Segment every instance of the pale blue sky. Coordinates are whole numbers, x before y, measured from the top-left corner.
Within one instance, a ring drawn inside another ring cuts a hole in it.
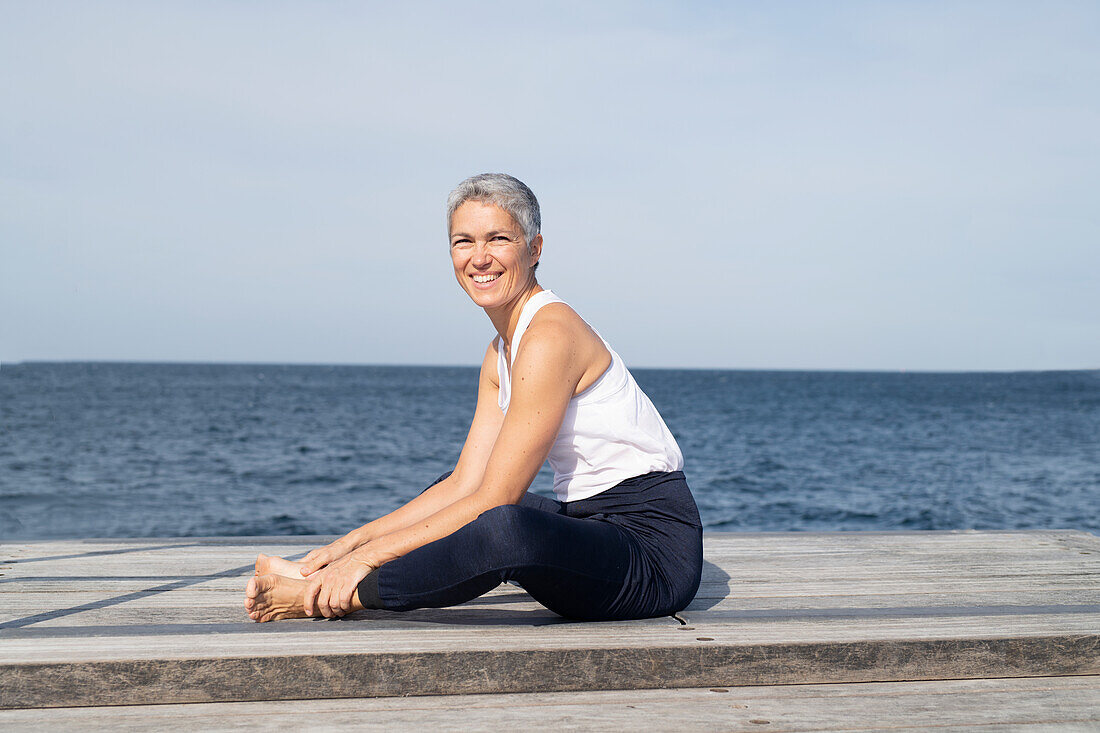
[[[40,359],[472,364],[480,359],[492,327],[454,283],[442,219],[443,200],[451,186],[473,172],[506,171],[528,182],[542,201],[546,245],[539,278],[577,308],[632,365],[740,368],[911,369],[1100,368],[1100,5],[1093,2],[888,3],[511,3],[0,2],[0,362]]]

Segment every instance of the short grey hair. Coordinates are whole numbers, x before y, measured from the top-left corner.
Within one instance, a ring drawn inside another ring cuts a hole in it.
[[[466,201],[477,201],[496,205],[508,213],[522,228],[528,247],[541,230],[541,216],[539,204],[534,194],[529,187],[515,177],[501,173],[485,173],[470,177],[461,182],[448,196],[447,204],[446,221],[449,233],[454,213]]]

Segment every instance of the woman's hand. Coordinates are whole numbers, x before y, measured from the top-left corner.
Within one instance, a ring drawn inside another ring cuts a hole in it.
[[[312,550],[302,559],[303,565],[300,570],[303,576],[308,577],[329,564],[347,555],[357,547],[350,541],[348,537],[344,536],[323,547]]]
[[[359,583],[381,563],[369,559],[370,551],[364,546],[331,563],[311,576],[303,598],[304,609],[307,616],[322,615],[328,618],[342,616],[360,607],[353,608],[353,600]]]

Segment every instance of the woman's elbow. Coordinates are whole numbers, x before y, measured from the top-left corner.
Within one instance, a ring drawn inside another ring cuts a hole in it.
[[[452,490],[455,494],[457,499],[468,497],[478,492],[481,486],[481,477],[471,476],[462,473],[459,468],[450,473],[450,480],[452,484]]]
[[[483,505],[482,512],[498,506],[509,505],[515,505],[521,502],[527,490],[516,490],[509,487],[502,487],[482,486],[477,490],[475,495],[481,499]]]

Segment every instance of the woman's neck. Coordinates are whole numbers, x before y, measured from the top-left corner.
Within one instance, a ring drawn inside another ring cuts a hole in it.
[[[500,336],[505,350],[509,349],[524,306],[534,295],[543,290],[536,281],[511,302],[497,309],[485,309],[497,332]]]

